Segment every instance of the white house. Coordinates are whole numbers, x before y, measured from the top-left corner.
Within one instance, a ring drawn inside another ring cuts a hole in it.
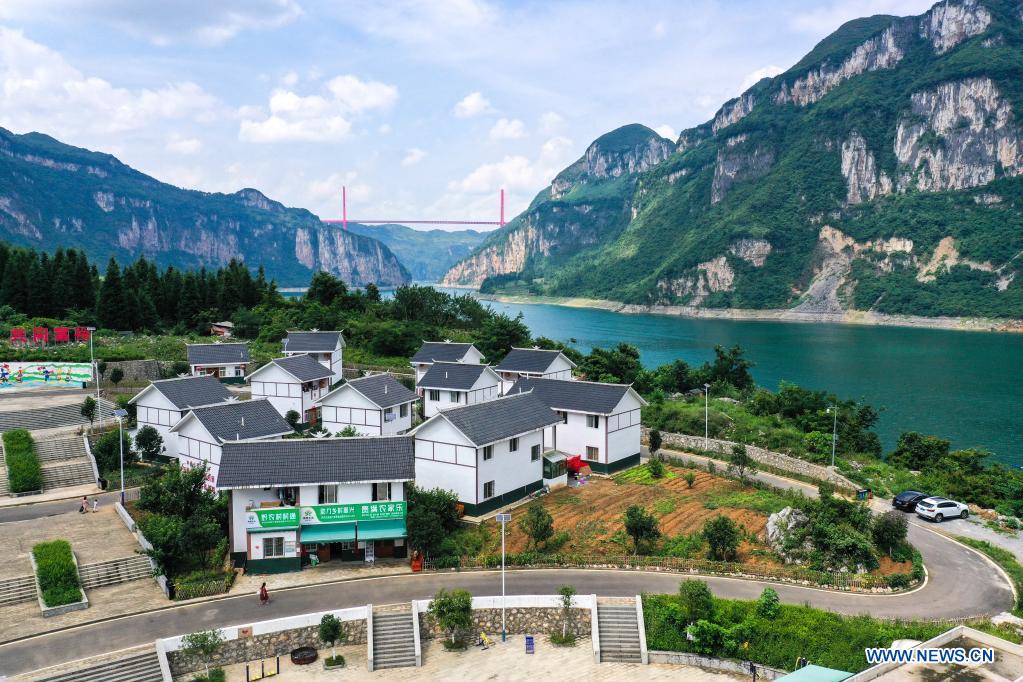
[[[500,396],[500,378],[488,365],[468,364],[453,362],[434,362],[418,383],[417,390],[424,400],[424,417],[431,417],[439,410],[461,405],[470,405],[494,399]]]
[[[177,452],[176,440],[177,436],[170,431],[190,409],[223,403],[232,399],[232,395],[228,389],[214,377],[204,376],[200,377],[187,377],[155,381],[133,397],[128,403],[136,406],[137,430],[149,425],[157,430],[163,439],[165,452],[172,454]]]
[[[253,372],[249,376],[252,398],[266,397],[282,416],[286,416],[289,411],[294,411],[300,415],[300,422],[309,423],[316,420],[316,402],[328,392],[331,379],[333,375],[331,371],[311,356],[305,354],[274,359]]]
[[[577,366],[559,350],[513,348],[494,369],[501,378],[501,388],[502,394],[506,393],[519,378],[526,378],[564,379],[572,380],[572,370]]]
[[[527,496],[544,485],[543,476],[544,429],[558,422],[558,417],[543,402],[530,394],[524,393],[467,406],[443,410],[410,432],[415,436],[415,477],[417,486],[425,488],[440,488],[452,491],[464,506],[466,515],[481,515]]]
[[[456,362],[472,364],[482,364],[483,356],[471,343],[456,343],[448,341],[442,342],[425,342],[410,360],[411,365],[415,370],[417,387],[421,377],[426,373],[434,362]]]
[[[229,493],[229,534],[233,558],[250,573],[272,573],[297,570],[315,554],[319,561],[370,561],[378,557],[405,557],[407,552],[405,485],[414,479],[413,440],[408,436],[301,439],[224,442],[217,489]]]
[[[278,439],[294,431],[273,406],[265,399],[240,401],[236,400],[190,410],[170,431],[176,435],[176,456],[183,469],[190,469],[204,462],[208,465],[207,477],[208,487],[213,490],[217,483],[223,443],[230,441],[270,439]]]
[[[509,391],[508,396],[528,392],[559,414],[558,423],[546,431],[546,444],[567,455],[581,455],[595,473],[609,473],[640,463],[640,409],[648,403],[629,385],[567,380],[535,379],[520,379]]]
[[[289,331],[287,335],[282,342],[284,356],[290,356],[304,354],[309,354],[333,372],[332,383],[342,380],[343,352],[346,344],[341,331]]]
[[[417,395],[388,374],[378,374],[351,380],[321,398],[319,403],[323,428],[332,433],[337,433],[350,425],[362,435],[390,435],[401,434],[411,428]]]
[[[210,344],[186,344],[187,356],[190,367],[190,373],[194,376],[212,376],[228,383],[243,383],[250,360],[249,350],[246,343],[214,343]]]

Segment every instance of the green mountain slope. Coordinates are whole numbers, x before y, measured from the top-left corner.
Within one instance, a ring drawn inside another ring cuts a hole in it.
[[[348,223],[349,232],[377,239],[388,247],[410,271],[412,278],[418,281],[436,282],[445,274],[450,267],[470,254],[485,238],[486,233],[473,230],[448,231],[439,229],[425,230],[416,230],[403,225],[390,224],[384,225],[367,225]]]
[[[412,278],[392,252],[377,240],[324,225],[309,211],[285,207],[250,188],[231,194],[209,193],[180,189],[133,170],[110,155],[72,147],[40,133],[17,135],[0,128],[0,240],[38,248],[77,247],[101,262],[112,255],[124,262],[142,254],[162,265],[189,267],[226,264],[231,258],[239,258],[255,266],[261,264],[283,286],[307,285],[313,271],[324,269],[355,285],[371,282],[386,285],[405,283]]]
[[[1023,103],[1023,15],[1017,0],[949,0],[918,17],[875,16],[846,23],[784,74],[762,81],[722,107],[712,121],[683,132],[670,156],[634,173],[620,198],[621,225],[608,232],[601,215],[556,221],[546,227],[542,249],[521,238],[525,221],[558,208],[553,192],[570,197],[576,186],[567,169],[527,210],[446,275],[445,281],[477,283],[496,291],[515,283],[537,293],[603,298],[636,304],[728,308],[781,308],[808,314],[832,314],[854,309],[900,314],[1023,317]],[[588,240],[594,247],[557,258],[562,245]]]

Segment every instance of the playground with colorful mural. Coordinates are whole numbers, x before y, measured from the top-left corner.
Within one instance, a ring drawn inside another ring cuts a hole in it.
[[[92,380],[92,369],[90,363],[56,362],[0,362],[0,390],[23,388],[58,387],[82,388]]]

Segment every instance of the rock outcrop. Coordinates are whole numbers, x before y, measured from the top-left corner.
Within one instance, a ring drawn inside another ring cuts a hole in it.
[[[755,145],[747,144],[747,135],[740,135],[728,139],[723,147],[718,150],[711,191],[711,204],[720,202],[734,184],[755,179],[766,175],[774,161],[774,152],[770,149]]]
[[[781,510],[770,515],[765,530],[767,544],[788,564],[801,562],[801,555],[812,549],[811,543],[806,541],[794,549],[792,536],[808,524],[809,518],[802,510],[791,507],[786,507]]]
[[[752,93],[747,93],[726,103],[721,109],[715,118],[712,124],[712,129],[715,134],[722,129],[726,127],[734,124],[752,112],[755,105],[755,97]]]
[[[746,238],[737,240],[729,245],[729,253],[747,262],[756,267],[761,267],[772,250],[770,242],[760,239],[753,239]]]
[[[841,169],[847,185],[847,204],[855,204],[891,193],[892,189],[891,179],[883,172],[878,171],[874,156],[868,149],[865,139],[858,132],[854,132],[841,144]]]
[[[931,42],[937,54],[943,54],[970,37],[983,33],[991,23],[992,18],[990,12],[975,0],[946,0],[934,6],[922,19],[920,25],[920,36]]]
[[[687,305],[698,306],[712,293],[734,290],[735,273],[724,255],[699,264],[693,271],[679,277],[658,280],[658,288],[661,300],[669,302],[681,302]]]

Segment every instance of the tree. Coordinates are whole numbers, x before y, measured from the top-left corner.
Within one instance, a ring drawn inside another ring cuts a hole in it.
[[[82,417],[89,421],[91,431],[97,412],[97,401],[91,396],[87,396],[83,402],[80,409]]]
[[[336,437],[356,437],[360,435],[358,431],[353,425],[348,425],[336,433]]]
[[[559,588],[560,601],[562,608],[563,625],[562,634],[562,638],[567,638],[570,624],[571,625],[573,617],[572,608],[572,600],[577,590],[572,586],[568,585],[564,585]]]
[[[436,594],[430,604],[428,611],[430,618],[444,631],[448,634],[452,645],[456,644],[456,637],[459,631],[466,630],[472,626],[472,596],[468,591],[456,589],[449,592],[442,588]]]
[[[714,348],[715,358],[713,363],[704,368],[706,375],[706,383],[721,382],[732,386],[740,390],[750,389],[755,385],[749,370],[754,364],[744,358],[744,352],[740,346],[735,345],[727,349],[719,345]]]
[[[302,416],[295,410],[288,410],[285,416],[285,420],[289,425],[292,429],[296,429]]]
[[[527,508],[525,515],[519,519],[519,527],[530,539],[531,547],[534,548],[550,539],[554,534],[553,519],[551,515],[542,505],[534,504]]]
[[[634,346],[623,342],[616,345],[613,349],[593,348],[590,355],[586,356],[579,365],[579,369],[589,380],[613,383],[634,383],[642,369],[638,349]]]
[[[108,263],[105,276],[101,285],[97,310],[100,326],[108,329],[123,330],[131,327],[129,308],[127,298],[122,281],[120,268],[116,260],[112,256]]]
[[[409,545],[415,550],[426,553],[435,548],[439,548],[445,537],[458,527],[457,498],[452,492],[438,488],[430,490],[412,486],[407,492],[408,507],[406,523]]]
[[[335,615],[327,613],[321,619],[318,630],[318,636],[321,641],[332,646],[332,658],[336,658],[336,646],[337,642],[344,642],[347,638],[347,633],[343,623]]]
[[[654,429],[649,432],[648,440],[649,438],[649,449],[651,456],[655,455],[660,450],[662,443],[662,436],[659,430]]]
[[[922,471],[934,465],[940,460],[948,456],[950,449],[950,441],[933,436],[929,436],[916,432],[906,432],[901,434],[897,442],[895,450],[888,455],[888,461],[891,465],[905,468],[911,470]]]
[[[706,582],[701,580],[684,579],[680,582],[679,587],[680,604],[683,610],[686,623],[693,623],[700,620],[712,620],[714,612],[714,604],[712,594]]]
[[[905,543],[908,530],[908,523],[904,514],[891,510],[875,518],[872,529],[872,536],[874,543],[877,547],[891,556],[896,549]]]
[[[776,617],[780,611],[780,602],[778,593],[772,588],[766,587],[758,599],[756,609],[757,615],[763,618],[772,619]]]
[[[116,387],[124,377],[124,371],[119,367],[116,367],[111,371],[110,380]]]
[[[101,473],[113,472],[119,469],[122,453],[119,440],[123,446],[123,455],[125,464],[132,462],[135,458],[136,454],[132,447],[132,440],[128,433],[114,431],[110,431],[100,436],[96,444],[91,450],[96,460],[97,466]]]
[[[728,517],[719,515],[705,523],[702,534],[709,547],[709,555],[712,560],[725,561],[730,561],[735,559],[741,536],[741,532],[737,524]]]
[[[314,274],[305,295],[306,300],[317,302],[325,306],[330,306],[336,301],[343,299],[347,294],[347,289],[343,281],[326,272],[321,270]]]
[[[660,479],[665,476],[666,470],[664,463],[660,459],[652,458],[648,462],[647,467],[652,478],[656,479]]]
[[[147,425],[139,429],[135,437],[135,446],[142,459],[154,460],[162,452],[163,440],[158,431],[152,426]]]
[[[654,540],[660,536],[657,520],[654,516],[638,505],[632,505],[627,508],[623,518],[626,533],[632,538],[634,545],[634,553],[639,553],[641,543],[648,540]]]
[[[744,481],[747,473],[755,473],[757,469],[757,462],[748,453],[746,445],[741,443],[737,443],[732,446],[728,467],[729,471],[739,477],[741,481]]]
[[[478,350],[485,356],[488,362],[494,363],[498,362],[514,347],[522,347],[528,345],[531,337],[529,329],[523,321],[523,316],[520,312],[514,319],[502,313],[486,318],[476,335]]]
[[[691,471],[687,471],[683,477],[687,484],[687,488],[691,489],[695,482],[696,478],[695,473]]]
[[[182,639],[182,652],[187,656],[200,659],[204,666],[206,678],[209,678],[209,661],[214,657],[226,640],[221,630],[213,629],[187,634]]]

